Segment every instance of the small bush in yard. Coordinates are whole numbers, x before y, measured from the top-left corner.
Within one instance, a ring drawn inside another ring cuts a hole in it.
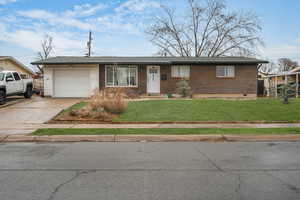
[[[178,95],[179,93],[182,97],[186,97],[190,96],[191,92],[191,87],[189,86],[189,82],[186,80],[182,80],[178,82],[177,85],[177,89]]]
[[[127,89],[125,93],[126,97],[130,99],[135,99],[139,98],[139,95],[137,91],[133,89]]]
[[[112,118],[113,114],[119,114],[123,112],[127,109],[127,103],[124,98],[124,94],[121,89],[114,88],[110,89],[106,89],[102,91],[98,92],[95,93],[91,98],[89,103],[83,108],[77,111],[73,111],[73,113],[70,112],[70,115],[77,115],[77,116],[86,118],[87,117],[95,119],[99,119],[104,121],[113,119]]]
[[[279,94],[283,99],[283,103],[285,104],[289,104],[289,98],[295,96],[295,87],[291,86],[293,85],[287,84],[285,84],[279,87],[280,92],[279,93]]]

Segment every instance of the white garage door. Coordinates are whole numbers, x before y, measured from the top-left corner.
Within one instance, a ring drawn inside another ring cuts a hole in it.
[[[54,72],[54,96],[57,97],[86,97],[90,96],[91,91],[90,86],[90,75],[89,77],[90,70],[86,69],[55,69]]]

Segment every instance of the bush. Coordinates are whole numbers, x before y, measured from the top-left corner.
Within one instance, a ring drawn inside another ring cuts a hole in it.
[[[95,93],[91,98],[89,103],[83,108],[77,111],[70,113],[70,115],[76,115],[82,117],[87,117],[95,119],[106,120],[111,120],[114,113],[115,114],[119,114],[123,112],[127,109],[127,103],[125,100],[124,96],[125,96],[121,89],[114,88],[110,89],[110,88]]]
[[[167,95],[168,98],[173,98],[173,94],[169,93]]]
[[[283,99],[283,103],[285,104],[289,104],[289,98],[295,96],[295,86],[289,84],[286,84],[282,85],[278,87],[279,91],[279,97],[280,95]]]
[[[179,94],[183,97],[187,97],[191,95],[191,89],[189,85],[189,82],[186,80],[182,80],[178,82],[177,85],[177,90],[178,94]]]
[[[136,99],[140,97],[140,96],[136,90],[134,89],[126,89],[125,94],[127,98],[132,99]]]

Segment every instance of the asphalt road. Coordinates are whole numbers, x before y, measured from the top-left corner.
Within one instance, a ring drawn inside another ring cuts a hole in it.
[[[125,143],[14,143],[0,144],[0,200],[7,200],[120,200],[199,200],[222,199],[220,200],[248,199],[281,200],[300,199],[300,143],[181,143]]]

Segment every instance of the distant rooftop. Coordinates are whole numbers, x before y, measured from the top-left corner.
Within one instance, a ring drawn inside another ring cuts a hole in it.
[[[76,56],[59,56],[57,57],[53,57],[43,60],[32,62],[31,64],[35,65],[39,65],[64,64],[251,64],[268,63],[268,61],[253,58],[241,57],[149,57],[125,57],[103,56],[82,57]]]
[[[35,74],[35,72],[29,68],[19,61],[13,57],[11,56],[0,56],[0,60],[9,60],[13,62],[19,66],[19,67],[23,68],[23,69],[31,74]]]

